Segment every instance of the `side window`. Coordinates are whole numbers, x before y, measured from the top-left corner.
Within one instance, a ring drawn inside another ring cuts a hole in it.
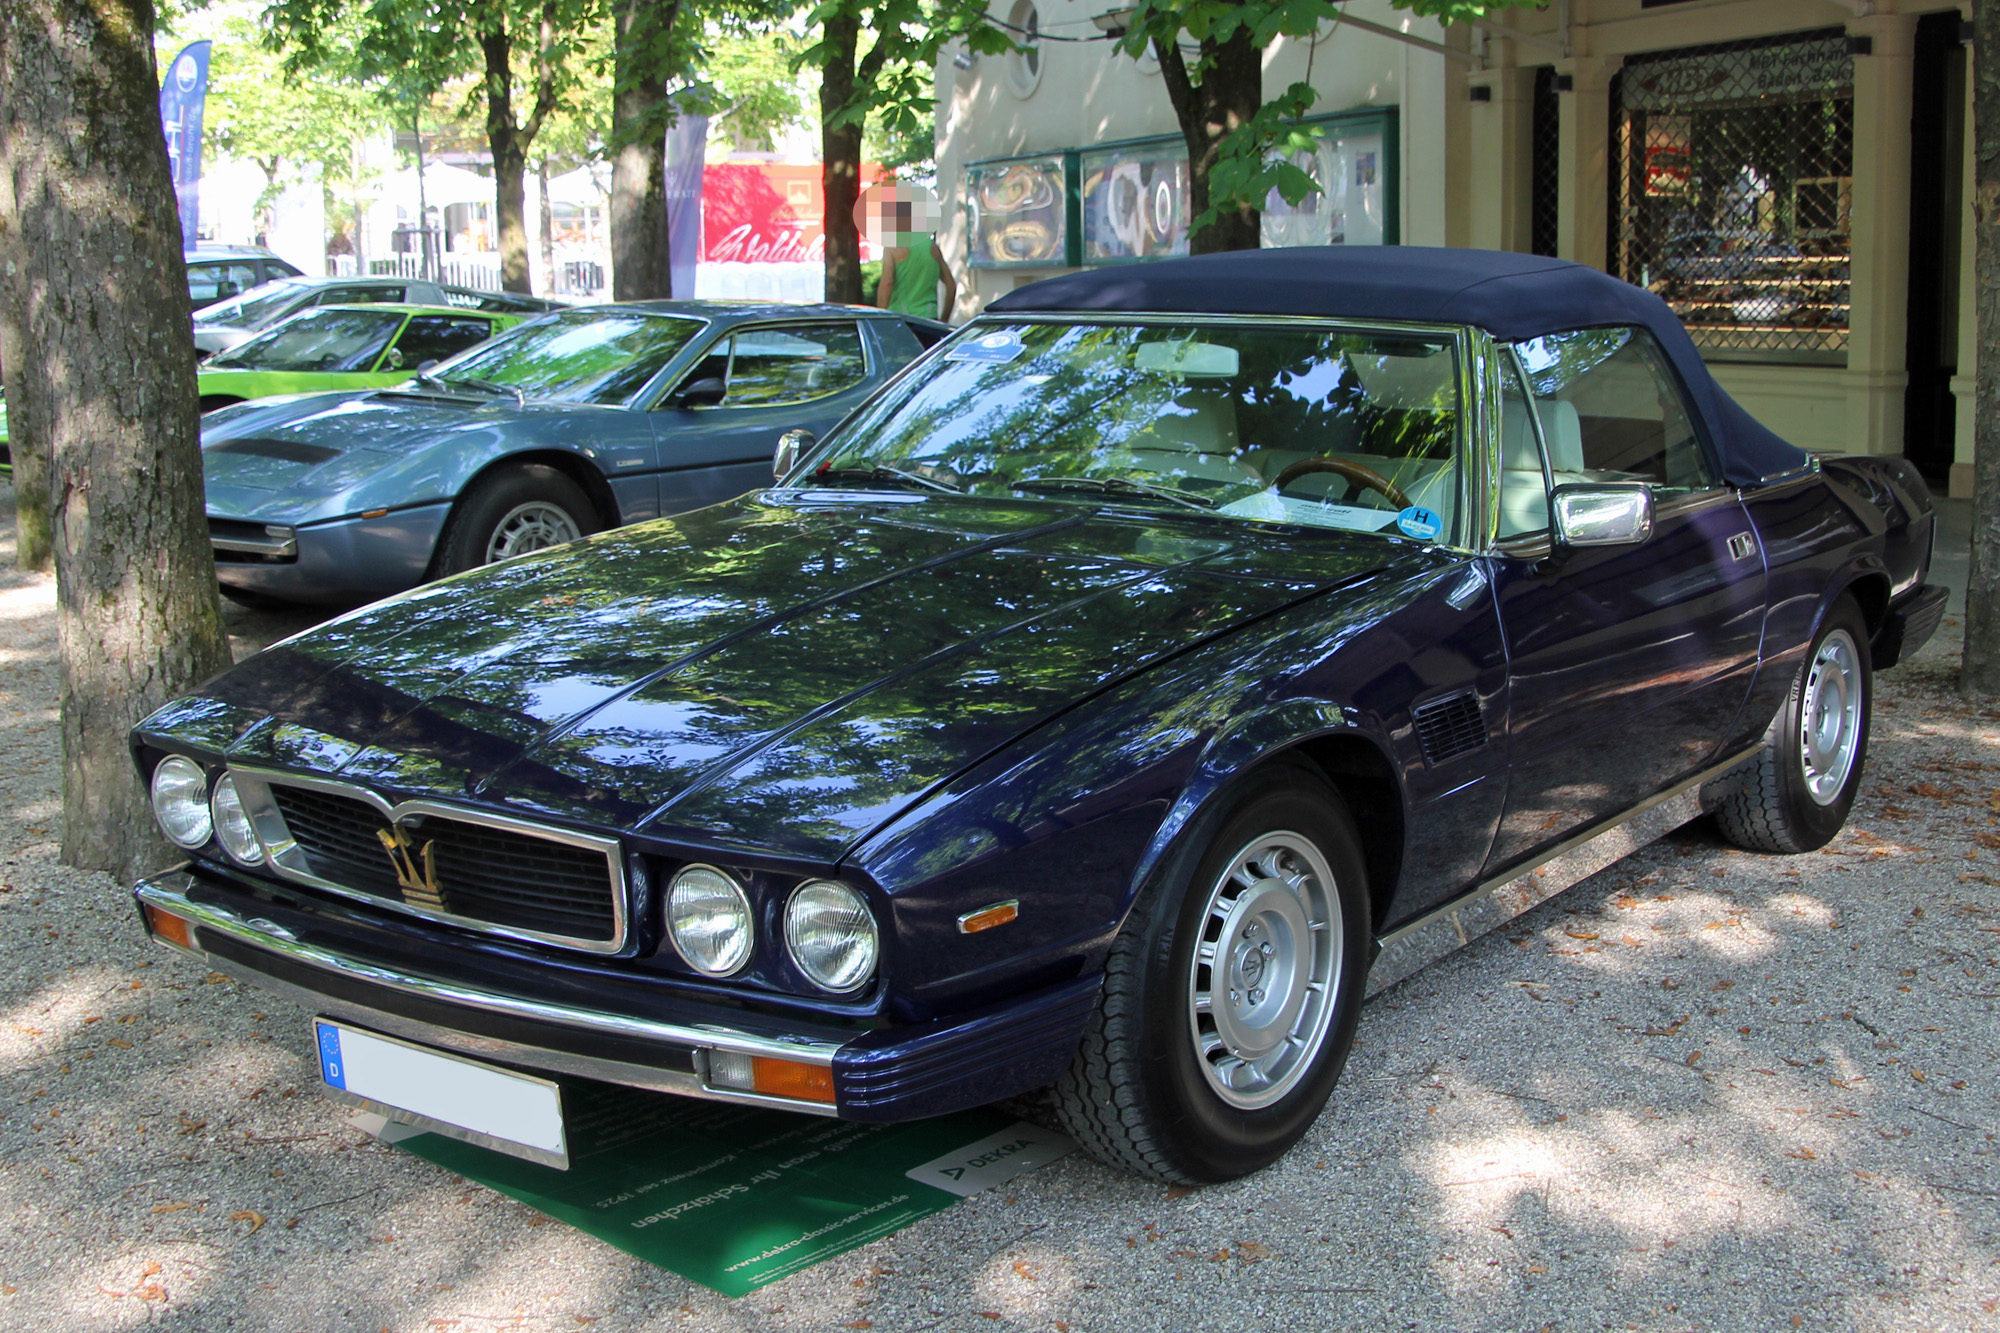
[[[1608,326],[1549,335],[1515,344],[1534,393],[1553,481],[1641,481],[1660,491],[1678,493],[1707,489],[1717,484],[1668,364],[1650,334],[1640,328]]]
[[[858,384],[866,377],[866,364],[857,327],[852,322],[811,325],[794,325],[746,331],[732,337],[726,406],[774,406],[826,396]]]
[[[400,302],[403,294],[400,288],[373,286],[357,286],[353,287],[331,287],[322,291],[315,301],[316,305],[345,305]]]
[[[1498,535],[1501,540],[1547,533],[1550,521],[1548,476],[1534,416],[1534,407],[1522,383],[1518,363],[1507,357],[1501,372],[1501,511]]]
[[[191,302],[199,306],[234,296],[257,285],[255,264],[240,262],[208,263],[191,265],[188,270],[188,283]]]
[[[419,315],[410,319],[395,345],[401,356],[400,366],[412,369],[428,360],[443,360],[486,339],[490,333],[490,321],[464,317]]]

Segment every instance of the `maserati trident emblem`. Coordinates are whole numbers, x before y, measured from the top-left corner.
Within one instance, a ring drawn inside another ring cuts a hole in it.
[[[445,907],[437,879],[434,861],[434,842],[426,841],[420,851],[414,844],[405,829],[398,824],[377,831],[377,836],[387,852],[396,870],[397,882],[406,904],[440,910]]]

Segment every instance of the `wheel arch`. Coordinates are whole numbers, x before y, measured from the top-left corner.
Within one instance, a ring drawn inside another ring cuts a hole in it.
[[[601,528],[618,527],[622,521],[616,498],[602,472],[581,455],[567,450],[542,448],[512,452],[489,459],[464,478],[451,498],[450,507],[439,527],[426,572],[426,581],[437,577],[446,535],[451,531],[451,525],[479,484],[494,474],[519,465],[541,464],[552,467],[580,486],[597,510]]]
[[[1329,700],[1296,699],[1243,716],[1211,739],[1136,869],[1126,908],[1136,901],[1140,889],[1181,853],[1195,849],[1193,845],[1242,779],[1274,763],[1299,762],[1320,774],[1345,801],[1360,831],[1374,922],[1385,921],[1399,882],[1406,825],[1405,804],[1388,747],[1360,711]]]
[[[581,454],[567,450],[543,448],[518,451],[501,455],[484,463],[461,484],[451,504],[454,516],[467,495],[490,475],[514,466],[540,464],[554,468],[579,485],[595,505],[601,525],[607,528],[619,526],[622,520],[617,500],[602,471]]]

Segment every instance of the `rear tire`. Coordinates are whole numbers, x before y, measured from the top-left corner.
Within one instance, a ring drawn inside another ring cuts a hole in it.
[[[582,538],[601,528],[596,508],[582,488],[562,472],[544,464],[518,464],[487,473],[462,495],[441,537],[433,563],[436,576],[459,573],[498,561]]]
[[[1745,849],[1780,854],[1808,853],[1826,844],[1844,825],[1857,795],[1864,765],[1872,704],[1872,674],[1865,620],[1852,598],[1843,594],[1827,615],[1756,755],[1721,781],[1725,792],[1713,815],[1725,839]]]
[[[1314,770],[1283,762],[1247,777],[1219,816],[1141,895],[1107,958],[1105,983],[1071,1068],[1054,1088],[1060,1124],[1083,1148],[1109,1164],[1160,1180],[1194,1183],[1246,1176],[1282,1155],[1310,1130],[1336,1082],[1354,1038],[1370,956],[1369,898],[1358,836],[1343,803]]]

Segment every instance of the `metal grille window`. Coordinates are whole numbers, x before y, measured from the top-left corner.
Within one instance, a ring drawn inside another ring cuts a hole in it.
[[[1613,129],[1620,166],[1612,181],[1613,261],[1619,276],[1657,292],[1677,311],[1704,354],[1740,354],[1746,359],[1840,360],[1848,342],[1851,190],[1853,147],[1853,61],[1840,28],[1796,35],[1662,52],[1629,59],[1613,85]]]
[[[1556,73],[1552,66],[1543,66],[1536,69],[1531,103],[1530,212],[1530,247],[1533,254],[1553,257],[1557,252],[1559,204],[1560,101],[1556,88]]]

